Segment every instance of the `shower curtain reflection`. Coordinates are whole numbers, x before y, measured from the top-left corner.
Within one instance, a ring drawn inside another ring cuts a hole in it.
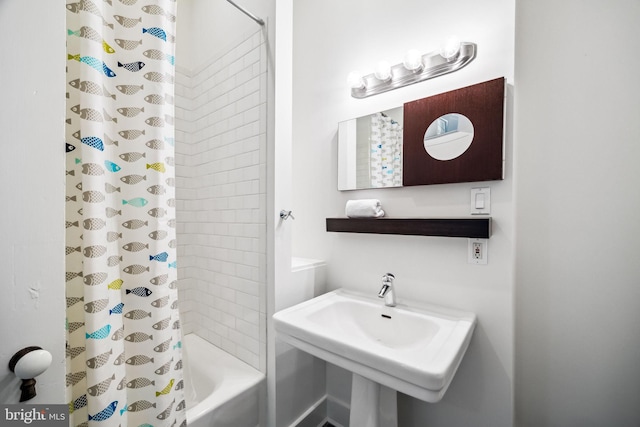
[[[370,136],[371,140],[370,165],[370,181],[371,187],[395,187],[402,186],[402,155],[403,133],[402,125],[384,113],[374,113],[370,119]]]

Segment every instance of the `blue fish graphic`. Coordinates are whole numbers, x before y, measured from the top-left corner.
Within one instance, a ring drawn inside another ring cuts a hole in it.
[[[125,403],[124,407],[120,410],[120,414],[121,416],[125,413],[124,412],[128,410],[126,403]]]
[[[99,329],[92,333],[86,333],[86,339],[103,339],[107,337],[108,336],[111,329],[111,325],[108,324],[103,327]]]
[[[105,63],[94,57],[88,56],[81,56],[80,54],[74,55],[68,54],[68,59],[72,61],[72,59],[88,65],[100,72],[102,72],[108,77],[114,77],[117,75],[110,69],[109,69]]]
[[[108,160],[105,160],[104,162],[107,169],[108,170],[112,172],[117,172],[121,170],[121,167],[114,163]]]
[[[131,290],[127,289],[125,294],[129,294],[132,293],[137,296],[146,297],[152,294],[151,290],[145,287],[137,287]]]
[[[138,198],[134,198],[129,200],[122,200],[122,204],[124,205],[128,204],[132,206],[138,207],[142,207],[146,205],[148,202],[146,199],[139,197]]]
[[[169,254],[167,252],[163,252],[156,255],[150,255],[149,258],[150,261],[155,260],[155,261],[166,262],[168,258]]]
[[[178,341],[173,347],[174,350],[178,348],[182,348],[182,346],[181,341]]]
[[[177,268],[177,261],[174,261],[168,264],[168,268]]]
[[[109,310],[109,314],[122,314],[124,303],[119,303],[111,309]]]
[[[165,41],[167,40],[166,32],[162,29],[157,27],[152,27],[147,29],[143,28],[141,33],[148,33]]]
[[[100,138],[91,136],[93,137],[85,137],[81,138],[81,142],[89,146],[97,149],[101,151],[104,151],[104,146],[103,142]]]
[[[117,406],[118,401],[114,401],[111,403],[104,409],[98,413],[94,415],[89,415],[88,418],[89,421],[102,421],[107,419],[111,417],[114,413]]]

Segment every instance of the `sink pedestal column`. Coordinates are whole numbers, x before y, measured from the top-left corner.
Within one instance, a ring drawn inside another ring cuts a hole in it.
[[[350,427],[398,427],[397,418],[397,392],[394,390],[370,380],[357,374],[352,373],[352,387],[350,407]]]

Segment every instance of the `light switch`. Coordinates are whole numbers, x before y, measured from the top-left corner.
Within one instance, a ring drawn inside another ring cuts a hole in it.
[[[471,188],[471,198],[470,203],[471,207],[470,212],[473,215],[486,215],[490,214],[490,187],[483,187],[479,188]]]

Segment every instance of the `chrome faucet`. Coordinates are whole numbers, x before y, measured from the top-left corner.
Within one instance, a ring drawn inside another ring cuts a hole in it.
[[[392,273],[388,273],[382,276],[382,287],[379,292],[378,295],[379,298],[384,298],[385,306],[393,307],[396,306],[395,291],[394,292],[393,282],[395,277]]]

